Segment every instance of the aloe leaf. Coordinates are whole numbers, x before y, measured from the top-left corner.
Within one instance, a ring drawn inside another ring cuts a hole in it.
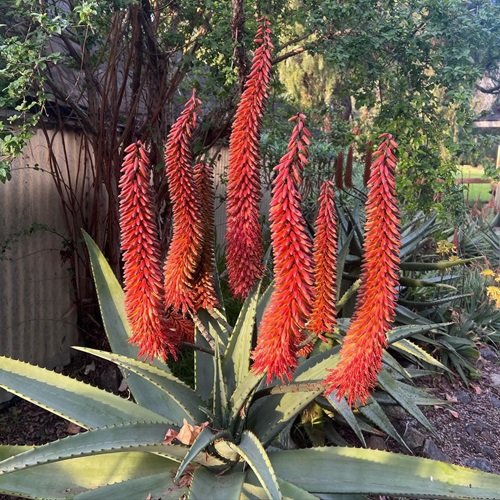
[[[171,373],[160,369],[153,365],[128,357],[95,349],[80,347],[73,348],[110,361],[114,363],[124,370],[135,374],[150,384],[156,391],[156,412],[164,416],[177,425],[182,426],[184,418],[193,425],[199,423],[205,419],[206,415],[200,409],[203,405],[203,403],[196,393],[192,389],[177,378]]]
[[[232,394],[234,390],[244,379],[247,375],[250,369],[250,355],[252,347],[252,343],[261,283],[260,281],[254,288],[244,302],[230,338],[226,352],[224,356],[223,369],[226,379],[228,387],[228,393]]]
[[[425,332],[433,330],[440,330],[452,323],[431,323],[426,325],[409,325],[399,326],[394,328],[389,331],[387,336],[388,344],[393,344],[393,343],[416,334]]]
[[[432,301],[412,301],[406,300],[399,298],[399,303],[406,307],[420,309],[433,308],[437,306],[472,296],[472,294],[462,294],[430,300]]]
[[[230,414],[229,419],[232,421],[237,418],[241,411],[243,406],[263,379],[263,375],[258,375],[251,371],[250,371],[247,376],[236,388],[230,400]]]
[[[437,217],[433,216],[425,222],[417,229],[413,229],[408,236],[403,237],[401,241],[400,258],[403,259],[414,252],[424,241],[424,240],[438,229],[433,227],[436,218]]]
[[[400,267],[402,270],[409,271],[422,271],[420,272],[435,270],[443,270],[473,262],[484,259],[484,257],[475,257],[463,259],[449,260],[445,260],[431,263],[419,262],[401,262]]]
[[[47,500],[74,498],[78,494],[110,484],[160,473],[168,475],[169,468],[174,473],[177,463],[163,457],[149,453],[139,452],[120,452],[112,454],[105,454],[71,459],[38,466],[23,470],[0,475],[0,493]]]
[[[240,498],[245,477],[245,473],[236,471],[222,475],[218,475],[204,468],[200,467],[195,471],[188,496],[188,500],[206,500],[210,499],[225,500],[235,500]]]
[[[76,424],[87,429],[93,429],[106,426],[142,421],[168,422],[164,417],[148,409],[105,391],[63,375],[20,361],[0,356],[0,387],[19,396]]]
[[[125,481],[112,485],[108,485],[77,495],[73,500],[108,500],[112,499],[129,500],[133,500],[151,498],[161,498],[161,500],[178,500],[187,496],[188,488],[179,486],[174,483],[171,478],[171,467],[161,473]]]
[[[407,496],[417,498],[427,497],[448,499],[453,498],[461,498],[500,499],[500,476],[428,459],[402,455],[384,451],[336,447],[326,447],[300,450],[290,450],[270,453],[269,456],[277,475],[314,494],[353,493],[360,494],[389,495],[396,497]]]
[[[425,427],[431,432],[434,432],[433,428],[429,421],[410,397],[406,394],[404,390],[392,376],[384,370],[378,375],[378,382],[383,389],[387,392],[407,411]]]
[[[13,445],[0,445],[0,461],[2,461],[19,454],[35,448],[33,446]]]
[[[228,412],[227,404],[228,406],[227,391],[222,368],[222,361],[219,349],[219,344],[215,343],[215,351],[213,359],[214,367],[214,385],[212,394],[213,398],[213,415],[223,428],[226,424]]]
[[[82,231],[85,242],[89,253],[91,265],[103,323],[111,349],[114,353],[138,359],[138,351],[137,347],[129,343],[130,331],[124,305],[124,294],[121,286],[104,256],[96,244],[86,232]],[[124,374],[131,392],[138,404],[154,411],[157,406],[157,393],[151,385],[135,374],[130,372]],[[156,358],[152,364],[165,371],[169,371],[168,366]]]
[[[426,363],[437,367],[445,371],[452,373],[448,368],[419,346],[413,343],[407,339],[402,339],[398,341],[393,343],[392,343],[391,347],[404,354],[408,354],[412,357],[425,362]]]
[[[389,354],[389,352],[385,351],[382,357],[383,364],[391,369],[395,372],[395,376],[400,376],[407,379],[412,379],[409,373],[394,357]]]
[[[194,354],[194,373],[195,389],[197,394],[203,402],[208,403],[212,392],[215,378],[213,355],[195,349]],[[196,344],[205,349],[211,350],[211,348],[204,336],[200,332],[195,324],[195,332],[194,339]]]
[[[289,423],[289,421],[324,391],[320,383],[315,389],[302,392],[290,392],[283,394],[266,396],[263,401],[252,405],[248,418],[247,426],[264,443],[268,443]],[[308,359],[297,368],[293,382],[319,382],[323,380],[327,371],[335,367],[338,362],[338,346],[337,348],[317,355]]]
[[[239,445],[232,443],[228,443],[229,447],[238,453],[252,469],[254,473],[259,480],[269,498],[273,500],[280,500],[282,496],[280,490],[273,468],[266,451],[261,443],[255,435],[248,431],[244,431]]]
[[[227,432],[214,433],[208,428],[204,428],[203,430],[197,437],[191,446],[188,452],[184,457],[176,473],[174,480],[177,481],[184,472],[188,465],[193,462],[198,455],[210,444],[214,441],[223,437],[227,435]]]
[[[292,483],[284,480],[278,477],[277,480],[279,485],[283,500],[316,500],[320,497],[311,494],[305,490],[296,486]],[[243,488],[242,495],[240,500],[261,500],[266,497],[266,492],[259,482],[252,470],[248,472]]]
[[[179,462],[184,458],[187,449],[183,446],[162,444],[168,427],[165,423],[135,423],[135,424],[107,427],[71,436],[45,444],[24,452],[0,462],[0,475],[13,472],[19,470],[67,459],[107,453],[115,453],[125,451],[155,451],[172,460]]]
[[[351,428],[354,432],[363,445],[363,446],[367,446],[365,440],[356,418],[350,407],[346,402],[345,398],[338,399],[333,395],[331,394],[327,396],[327,399],[333,408],[341,415]]]
[[[368,404],[359,407],[359,411],[369,420],[389,436],[391,437],[410,452],[411,450],[397,431],[387,416],[383,409],[373,397],[370,397]]]

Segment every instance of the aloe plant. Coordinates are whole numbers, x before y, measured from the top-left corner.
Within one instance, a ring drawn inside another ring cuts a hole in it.
[[[322,387],[318,381],[328,369],[336,367],[339,349],[330,349],[313,355],[298,366],[290,385],[266,384],[250,370],[251,338],[270,294],[257,285],[244,304],[235,326],[230,328],[223,319],[204,313],[197,318],[197,338],[212,332],[215,350],[205,349],[196,351],[195,389],[191,388],[173,375],[166,364],[158,360],[148,364],[137,359],[138,349],[127,341],[131,335],[125,311],[123,290],[104,257],[90,237],[85,236],[91,259],[104,324],[113,353],[80,347],[76,348],[116,363],[122,371],[134,399],[130,401],[62,375],[16,360],[2,357],[0,367],[0,386],[77,424],[87,431],[41,446],[0,446],[0,492],[28,498],[74,499],[138,499],[150,494],[172,499],[187,495],[191,498],[318,498],[334,494],[381,494],[401,496],[444,498],[500,498],[500,478],[494,475],[436,461],[381,451],[341,447],[318,447],[300,450],[281,450],[276,445],[279,434],[291,424],[300,411],[316,399],[325,406],[332,405],[352,423],[352,411],[344,401],[322,400]],[[181,430],[187,423],[200,431],[190,446],[166,439],[167,432]],[[374,397],[359,411],[371,420],[384,419]],[[389,340],[393,345],[414,332],[416,327],[400,327],[391,331]],[[399,381],[383,373],[378,382],[391,393],[397,394]],[[407,404],[415,404],[412,395],[407,393]],[[204,392],[209,384],[212,389],[209,395]]]

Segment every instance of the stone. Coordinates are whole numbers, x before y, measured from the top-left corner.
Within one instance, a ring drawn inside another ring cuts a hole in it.
[[[450,461],[449,457],[436,445],[432,439],[428,438],[424,441],[424,446],[422,452],[424,456],[431,459],[443,461],[448,462]]]
[[[498,359],[498,356],[496,352],[490,347],[486,345],[479,349],[480,354],[482,358],[486,359],[486,360],[494,362]]]
[[[491,472],[493,471],[492,467],[490,463],[487,459],[474,457],[466,460],[465,463],[466,466],[474,468],[481,470],[485,472]]]
[[[491,376],[491,382],[494,387],[500,387],[500,373],[492,373]]]
[[[424,434],[417,430],[409,426],[403,437],[408,446],[413,450],[416,450],[422,448],[424,444],[426,438]]]
[[[491,405],[495,408],[500,409],[500,398],[494,395],[490,395],[490,399]]]
[[[464,390],[461,390],[457,392],[456,396],[458,401],[463,404],[467,404],[471,402],[472,399],[471,396],[468,391]]]
[[[381,450],[385,450],[386,448],[385,440],[382,437],[373,435],[367,439],[367,444],[368,448],[373,449]]]

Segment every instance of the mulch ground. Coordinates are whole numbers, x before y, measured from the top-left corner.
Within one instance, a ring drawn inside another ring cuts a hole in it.
[[[392,420],[416,455],[425,456],[475,468],[489,472],[500,473],[500,440],[498,436],[500,432],[500,357],[488,347],[482,347],[482,355],[476,364],[481,376],[467,387],[456,378],[452,380],[445,377],[429,379],[422,382],[433,394],[449,403],[448,405],[423,408],[423,411],[435,428],[435,435],[431,435],[404,411],[398,407],[393,409]],[[14,399],[0,406],[0,444],[31,444],[38,445],[79,432],[79,428],[70,423],[18,398]],[[77,356],[64,372],[74,377],[119,394],[121,377],[117,369],[111,364],[82,354]],[[12,500],[18,497],[0,496],[0,500]],[[400,450],[388,441],[386,448]],[[360,446],[355,441],[353,445]]]

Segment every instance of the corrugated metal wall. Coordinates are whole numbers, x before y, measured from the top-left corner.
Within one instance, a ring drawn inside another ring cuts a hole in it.
[[[76,310],[73,304],[72,285],[69,266],[61,260],[62,239],[65,225],[59,197],[49,172],[49,160],[46,138],[39,130],[25,149],[23,155],[12,164],[12,180],[0,186],[0,353],[49,367],[63,365],[69,362],[69,347],[77,340]],[[80,142],[77,135],[69,132],[65,136],[65,151],[62,150],[60,135],[53,134],[53,151],[62,158],[66,155],[69,159],[69,165],[78,164],[77,159],[80,152]],[[7,396],[4,392],[0,397],[0,401]]]

